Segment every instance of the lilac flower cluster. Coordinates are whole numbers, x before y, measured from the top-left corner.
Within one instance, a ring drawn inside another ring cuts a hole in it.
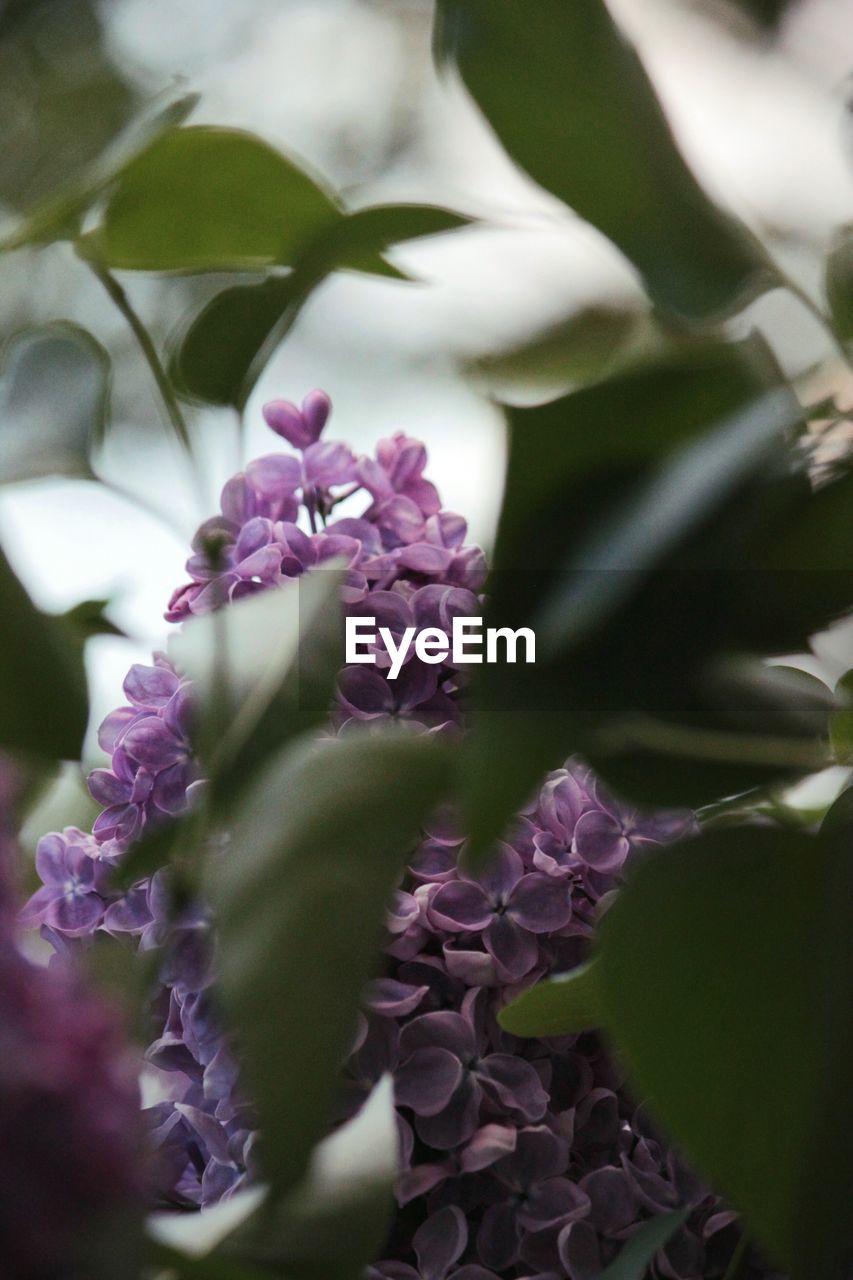
[[[686,1223],[659,1252],[648,1274],[656,1280],[702,1280],[723,1275],[740,1233],[733,1213],[695,1180],[660,1142],[641,1107],[631,1100],[618,1070],[595,1034],[527,1041],[502,1031],[495,1015],[516,993],[547,974],[567,971],[579,964],[626,863],[644,848],[685,835],[694,825],[689,814],[642,816],[614,800],[584,765],[572,760],[549,778],[481,873],[464,871],[463,840],[446,816],[435,824],[414,854],[390,912],[387,975],[375,981],[369,993],[355,1051],[348,1065],[345,1115],[353,1111],[384,1071],[394,1075],[402,1160],[396,1191],[400,1210],[386,1260],[371,1269],[372,1280],[413,1280],[413,1275],[470,1280],[522,1275],[595,1280],[646,1220],[677,1208],[690,1208]],[[768,1275],[758,1265],[743,1275]]]
[[[96,931],[132,938],[143,952],[162,948],[161,983],[152,1008],[153,1032],[146,1058],[162,1099],[146,1111],[162,1171],[160,1202],[176,1206],[209,1205],[233,1193],[256,1175],[255,1136],[251,1113],[238,1091],[238,1070],[212,1016],[210,922],[203,910],[189,908],[174,922],[165,870],[121,893],[110,887],[113,869],[140,833],[189,808],[201,783],[191,749],[192,687],[162,653],[149,666],[133,665],[124,683],[126,704],[107,716],[98,738],[111,763],[89,776],[91,793],[103,807],[90,835],[72,827],[42,838],[35,863],[42,882],[22,916],[60,950],[85,948]],[[435,488],[423,476],[427,453],[422,445],[401,435],[381,442],[375,458],[358,458],[343,444],[319,440],[331,406],[323,392],[313,392],[299,409],[282,401],[266,406],[269,426],[299,451],[298,457],[276,453],[252,462],[223,489],[220,515],[200,526],[187,567],[191,580],[172,595],[166,617],[175,622],[293,580],[333,559],[346,564],[344,606],[355,613],[366,607],[395,632],[416,617],[426,625],[441,625],[455,614],[474,611],[486,568],[481,550],[465,544],[466,523],[442,509]],[[339,732],[352,722],[402,717],[432,728],[458,722],[458,674],[449,663],[438,668],[411,659],[395,684],[358,666],[343,670],[333,720]],[[362,495],[359,514],[333,518],[338,503]]]
[[[14,846],[10,812],[18,786],[13,764],[0,759],[0,1045],[0,1255],[5,1275],[21,1280],[78,1276],[82,1252],[109,1215],[142,1210],[145,1189],[140,1172],[141,1141],[137,1066],[124,1045],[114,1013],[85,990],[79,979],[60,961],[46,970],[28,961],[17,947],[11,901],[14,889]]]
[[[483,1280],[536,1274],[592,1280],[648,1218],[677,1206],[690,1206],[688,1222],[657,1256],[650,1273],[657,1280],[695,1280],[722,1275],[738,1234],[733,1214],[694,1182],[654,1135],[595,1035],[528,1042],[506,1035],[495,1020],[501,1005],[536,979],[577,965],[627,861],[648,845],[676,838],[691,827],[690,815],[643,816],[616,802],[579,762],[551,774],[483,872],[470,875],[460,860],[463,841],[447,813],[432,822],[389,908],[385,972],[368,991],[359,1034],[342,1079],[340,1119],[353,1115],[384,1071],[393,1072],[400,1131],[399,1213],[385,1260],[372,1269],[373,1280]],[[161,1100],[147,1112],[164,1171],[160,1202],[182,1206],[213,1204],[257,1176],[253,1116],[239,1090],[239,1071],[212,1017],[210,921],[202,910],[190,909],[168,926],[168,885],[163,871],[120,895],[109,889],[109,872],[141,830],[189,807],[199,781],[190,746],[192,690],[166,656],[158,655],[151,667],[133,667],[125,683],[126,705],[107,718],[100,735],[112,764],[92,774],[92,792],[105,807],[90,836],[71,828],[42,840],[37,861],[43,884],[28,904],[27,917],[58,945],[84,946],[96,930],[134,937],[142,949],[163,948],[161,984],[152,1013],[156,1030],[146,1058],[160,1081]],[[224,486],[220,515],[202,525],[194,540],[187,581],[170,600],[167,618],[177,622],[297,578],[334,558],[346,564],[343,605],[351,614],[368,613],[398,636],[409,626],[450,629],[453,617],[478,614],[485,569],[482,551],[465,543],[465,521],[442,509],[435,488],[424,478],[425,448],[401,434],[380,443],[375,458],[355,457],[345,445],[320,441],[331,404],[316,391],[299,408],[284,401],[266,406],[266,421],[298,454],[261,457]],[[397,681],[386,679],[387,653],[380,649],[375,666],[350,666],[341,671],[331,728],[401,717],[433,733],[462,725],[463,678],[451,660],[429,667],[410,654]],[[335,515],[339,503],[360,503],[359,514]]]

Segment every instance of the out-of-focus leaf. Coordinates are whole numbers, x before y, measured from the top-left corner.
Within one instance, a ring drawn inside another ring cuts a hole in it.
[[[216,296],[199,313],[182,336],[170,362],[173,380],[183,395],[202,402],[243,407],[273,347],[281,341],[295,321],[309,294],[332,270],[353,269],[373,274],[387,274],[389,270],[381,254],[394,243],[452,230],[466,222],[461,216],[429,205],[381,206],[355,211],[326,226],[295,262],[292,273],[251,284],[231,286]]]
[[[557,1036],[574,1033],[603,1025],[604,1021],[603,1009],[597,988],[596,965],[590,962],[569,973],[560,975],[541,981],[519,996],[501,1010],[498,1016],[499,1024],[510,1033],[524,1037]]]
[[[732,0],[736,7],[745,12],[749,18],[761,28],[771,31],[778,26],[787,10],[792,7],[794,0]]]
[[[94,599],[81,602],[59,616],[70,628],[73,634],[84,641],[95,636],[106,635],[126,637],[126,633],[106,616],[105,610],[109,607],[111,601]]]
[[[260,138],[240,130],[207,126],[191,126],[164,133],[124,168],[118,176],[98,227],[80,240],[80,252],[98,259],[109,267],[139,270],[187,272],[257,268],[293,262],[322,228],[337,222],[341,215],[329,194],[300,168]]]
[[[201,722],[198,726],[199,745],[211,779],[213,804],[225,806],[272,754],[288,741],[325,720],[333,697],[335,679],[342,663],[343,645],[339,593],[342,573],[332,560],[325,569],[316,569],[287,586],[234,603],[229,608],[190,620],[173,640],[172,653],[180,668],[197,682]]]
[[[686,1221],[690,1210],[682,1210],[660,1215],[651,1219],[624,1244],[617,1258],[601,1274],[599,1280],[644,1280],[650,1264],[659,1250],[665,1245]]]
[[[257,1102],[264,1139],[262,1159],[275,1196],[293,1187],[303,1174],[313,1146],[329,1123],[338,1071],[355,1029],[357,1006],[375,954],[385,902],[423,819],[453,784],[448,746],[431,737],[401,733],[359,734],[305,748],[294,747],[272,761],[233,813],[232,840],[240,858],[210,859],[207,865],[207,896],[217,914],[221,939],[219,995],[246,1068],[248,1091]]]
[[[558,644],[537,653],[535,666],[485,665],[478,670],[478,720],[466,743],[469,809],[474,835],[485,849],[543,771],[573,751],[587,748],[581,737],[608,717],[640,712],[659,716],[682,710],[695,666],[731,640],[727,616],[715,607],[725,575],[715,563],[717,535],[704,559],[681,549],[695,540],[695,530],[730,507],[748,472],[764,473],[771,449],[784,447],[783,427],[799,418],[797,402],[779,385],[760,345],[697,346],[537,409],[511,412],[510,455],[490,588],[489,625],[520,627],[542,617]],[[593,558],[576,562],[591,549],[618,545],[623,549],[614,562]],[[772,414],[736,416],[757,401]],[[739,789],[727,771],[722,781],[728,791]],[[698,768],[698,783],[713,786],[704,773]]]
[[[830,737],[833,754],[837,763],[845,765],[853,763],[853,709],[844,709],[835,713],[830,721]]]
[[[6,0],[0,11],[0,129],[4,143],[0,160],[0,197],[5,205],[21,211],[41,207],[42,202],[59,201],[130,117],[136,104],[136,94],[107,54],[96,0]]]
[[[251,1219],[266,1198],[266,1187],[256,1187],[241,1191],[221,1202],[196,1214],[156,1213],[147,1218],[147,1230],[149,1238],[163,1248],[172,1251],[174,1261],[184,1266],[194,1259],[201,1259],[212,1253],[225,1239]],[[236,1261],[222,1259],[222,1266],[238,1266]],[[208,1274],[201,1271],[187,1271],[194,1277]],[[221,1274],[226,1278],[230,1274],[223,1269]],[[157,1254],[158,1259],[165,1255]]]
[[[853,887],[848,825],[835,840],[761,829],[721,830],[658,852],[641,862],[600,926],[599,981],[611,1029],[637,1088],[679,1145],[746,1217],[762,1244],[799,1280],[829,1280],[849,1243],[853,1136],[840,1121],[853,1069],[853,1031],[849,1016],[853,994],[853,945],[848,916]]]
[[[774,273],[759,244],[713,204],[683,160],[639,57],[613,22],[603,0],[539,0],[532,6],[524,0],[442,0],[445,43],[452,43],[467,86],[512,157],[537,181],[607,235],[639,269],[652,298],[662,307],[690,320],[730,312],[773,283]]]
[[[470,362],[472,368],[486,378],[491,385],[545,389],[557,394],[564,392],[571,386],[596,381],[611,373],[642,332],[648,333],[654,322],[645,314],[603,305],[592,305],[512,348],[476,358]]]
[[[62,621],[46,615],[35,607],[4,556],[0,550],[0,738],[0,746],[49,759],[79,759],[88,718],[88,695],[81,645],[70,638]]]
[[[0,484],[57,475],[92,479],[89,453],[103,432],[107,408],[110,368],[108,354],[86,331],[74,325],[59,323],[23,331],[14,336],[6,348],[0,396],[0,431],[3,437],[0,452]]]
[[[314,1152],[304,1180],[277,1206],[267,1206],[268,1211],[259,1213],[223,1245],[224,1252],[275,1268],[275,1272],[295,1276],[322,1274],[330,1280],[359,1280],[365,1265],[375,1260],[385,1243],[393,1212],[393,1183],[396,1172],[399,1137],[391,1076],[381,1079],[356,1117],[320,1143]]]
[[[837,232],[826,263],[825,289],[832,319],[837,335],[845,342],[853,342],[853,226],[848,226]]]
[[[45,244],[57,240],[72,239],[79,234],[82,217],[122,167],[160,135],[180,125],[197,105],[199,95],[189,94],[164,105],[159,97],[105,147],[102,153],[85,166],[59,194],[43,201],[28,211],[16,228],[0,239],[0,251],[7,251],[29,245]]]

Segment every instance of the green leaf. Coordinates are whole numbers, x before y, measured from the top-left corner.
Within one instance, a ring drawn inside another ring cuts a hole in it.
[[[257,1100],[264,1139],[262,1163],[276,1195],[294,1186],[303,1172],[312,1147],[329,1123],[339,1067],[354,1032],[357,1006],[377,948],[385,903],[423,820],[452,784],[451,760],[446,745],[432,738],[403,733],[355,734],[322,744],[291,748],[269,765],[233,813],[232,840],[240,858],[210,859],[207,865],[207,896],[217,915],[221,945],[219,994],[246,1068],[249,1093]]]
[[[332,561],[276,591],[265,592],[187,622],[173,642],[173,655],[181,670],[196,681],[199,708],[197,733],[201,755],[211,781],[213,805],[225,806],[277,749],[327,718],[343,656],[342,618],[340,603],[341,569]]]
[[[78,235],[83,217],[122,167],[161,134],[178,126],[186,119],[198,103],[199,94],[188,94],[163,106],[159,97],[112,140],[97,157],[84,166],[63,191],[31,208],[16,229],[0,240],[0,252],[13,250],[24,246],[45,244],[60,240],[73,239]]]
[[[0,607],[4,620],[0,633],[0,746],[47,759],[79,759],[88,718],[88,695],[81,645],[69,636],[62,621],[44,614],[35,607],[0,550]]]
[[[464,81],[512,157],[540,184],[605,233],[638,268],[655,303],[680,317],[697,320],[732,311],[774,283],[774,272],[759,244],[713,204],[683,160],[651,84],[637,54],[612,21],[603,0],[538,0],[534,7],[524,0],[441,0],[448,43],[452,38]]]
[[[612,305],[594,304],[574,313],[564,321],[551,326],[512,348],[477,357],[469,362],[473,371],[485,376],[491,386],[548,390],[554,395],[564,393],[569,387],[599,380],[611,374],[644,343],[652,342],[657,337],[654,322],[646,313],[618,308]]]
[[[293,262],[322,227],[335,223],[341,216],[332,199],[308,174],[258,137],[240,130],[205,126],[190,126],[164,134],[120,171],[98,227],[80,240],[80,251],[114,268],[185,272],[250,269]]]
[[[832,320],[838,337],[845,342],[853,342],[853,226],[847,226],[836,233],[828,257],[826,266],[825,287]]]
[[[853,1068],[853,1032],[849,1017],[853,979],[853,948],[848,917],[853,885],[848,822],[834,839],[761,829],[719,830],[656,853],[639,864],[600,927],[599,975],[610,1027],[635,1086],[686,1154],[744,1215],[766,1249],[798,1280],[824,1280],[835,1275],[834,1264],[849,1239],[849,1189],[853,1175],[853,1143],[849,1129],[839,1125]]]
[[[517,997],[499,1012],[498,1021],[505,1030],[516,1035],[526,1037],[557,1036],[575,1033],[603,1025],[604,1019],[602,1005],[598,994],[595,962],[589,962],[570,972],[541,981]]]
[[[103,434],[108,400],[110,365],[106,351],[84,330],[72,324],[57,323],[19,332],[9,341],[4,353],[2,384],[0,388],[0,420],[3,440],[0,452],[0,484],[53,476],[91,478],[90,453]]]
[[[103,599],[84,600],[59,616],[70,628],[73,634],[84,641],[95,636],[108,635],[127,638],[126,633],[105,615],[111,601]]]
[[[294,269],[288,276],[275,276],[255,284],[231,286],[217,295],[193,319],[176,346],[170,364],[172,378],[183,396],[206,403],[230,405],[242,410],[271,351],[287,334],[312,290],[333,270],[349,268],[376,274],[388,274],[382,255],[391,244],[451,230],[465,222],[463,216],[430,206],[402,205],[370,208],[351,213],[325,228],[294,263]]]
[[[689,1209],[660,1215],[651,1219],[624,1245],[615,1261],[600,1275],[599,1280],[645,1280],[649,1266],[657,1253],[683,1225],[689,1213]]]
[[[486,849],[543,771],[557,766],[573,750],[589,750],[586,738],[608,718],[640,713],[661,718],[683,714],[685,699],[699,696],[690,683],[701,661],[745,643],[721,593],[731,585],[725,570],[743,558],[742,546],[730,552],[718,533],[750,474],[764,475],[770,450],[784,447],[783,426],[800,418],[796,400],[783,388],[760,343],[694,345],[649,365],[544,406],[511,412],[508,472],[490,584],[487,625],[519,627],[543,618],[552,649],[538,652],[535,666],[484,666],[478,670],[478,720],[465,745],[469,816],[476,841]],[[736,791],[742,771],[723,769],[709,783],[706,769],[684,762],[692,801],[714,799],[717,784]],[[701,561],[693,549],[698,525],[714,527]],[[752,499],[743,505],[750,516],[760,508]],[[658,799],[684,803],[684,796]]]
[[[359,1280],[365,1265],[375,1261],[386,1242],[393,1215],[393,1185],[398,1163],[398,1132],[391,1075],[382,1077],[355,1118],[336,1130],[315,1148],[307,1173],[298,1186],[277,1205],[269,1204],[223,1245],[223,1250],[293,1276],[321,1275],[332,1280]]]

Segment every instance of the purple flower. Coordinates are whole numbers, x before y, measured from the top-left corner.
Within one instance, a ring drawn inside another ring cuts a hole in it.
[[[315,390],[307,394],[300,409],[289,401],[279,400],[269,402],[263,406],[263,416],[268,426],[297,449],[304,450],[318,441],[331,411],[332,406],[330,398],[321,390]]]
[[[440,927],[450,932],[482,933],[484,945],[494,961],[501,980],[508,982],[519,981],[535,967],[540,956],[536,935],[555,932],[567,925],[571,917],[571,901],[568,891],[555,883],[552,878],[537,872],[525,873],[523,859],[506,843],[497,848],[484,869],[475,876],[463,873],[454,881],[441,885],[430,902],[431,919]]]
[[[26,1279],[76,1272],[81,1250],[112,1212],[141,1211],[144,1190],[136,1067],[120,1038],[115,1018],[100,1002],[87,994],[61,963],[42,969],[23,959],[8,937],[0,940],[0,1209],[0,1254],[5,1274]]]
[[[478,1254],[485,1265],[497,1271],[502,1271],[518,1262],[526,1234],[559,1228],[590,1213],[590,1201],[586,1193],[565,1176],[569,1160],[568,1143],[543,1125],[519,1130],[514,1150],[496,1161],[491,1173],[505,1189],[504,1198],[486,1207],[477,1239]]]
[[[61,833],[52,833],[42,838],[37,846],[36,868],[44,885],[30,897],[21,914],[21,922],[28,926],[46,925],[70,937],[80,937],[93,932],[104,916],[106,901],[98,889],[103,888],[106,877],[99,847],[95,839],[70,826]]]
[[[468,1238],[468,1227],[464,1216],[458,1208],[448,1206],[428,1218],[416,1231],[411,1244],[418,1263],[416,1267],[405,1263],[387,1262],[368,1269],[369,1280],[445,1280],[451,1268],[465,1250]]]
[[[417,1133],[425,1143],[442,1151],[467,1143],[478,1127],[482,1106],[527,1122],[541,1119],[547,1106],[547,1095],[536,1072],[529,1063],[506,1053],[484,1053],[471,1020],[465,1013],[439,1012],[420,1015],[402,1027],[399,1044],[400,1064],[395,1073],[395,1095],[398,1104],[415,1112]],[[470,1014],[472,1001],[462,1007]]]

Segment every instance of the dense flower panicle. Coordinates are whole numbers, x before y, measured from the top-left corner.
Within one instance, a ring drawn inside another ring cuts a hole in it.
[[[46,970],[28,961],[17,948],[11,900],[14,884],[14,835],[10,814],[20,788],[20,779],[10,761],[0,760],[0,1116],[0,1256],[4,1276],[20,1280],[77,1275],[81,1248],[109,1213],[141,1208],[146,1190],[141,1173],[142,1136],[139,1115],[138,1065],[123,1044],[116,1015],[86,989],[61,959]],[[62,919],[78,930],[81,922],[74,908]]]
[[[648,1218],[677,1206],[690,1206],[688,1222],[658,1254],[650,1274],[658,1280],[691,1280],[722,1275],[738,1234],[734,1215],[694,1181],[656,1138],[594,1035],[531,1042],[502,1032],[495,1014],[514,995],[547,973],[567,971],[580,962],[625,864],[648,846],[677,838],[693,829],[690,814],[641,815],[616,801],[580,761],[550,774],[481,873],[464,870],[462,837],[449,812],[434,816],[388,908],[385,973],[367,990],[357,1038],[341,1080],[339,1120],[352,1116],[385,1071],[394,1073],[401,1153],[397,1194],[401,1209],[385,1260],[372,1269],[373,1280],[479,1280],[540,1274],[592,1280]],[[252,1112],[241,1095],[238,1068],[211,1015],[211,923],[203,910],[187,908],[177,922],[169,922],[168,887],[162,871],[121,895],[109,889],[109,870],[143,829],[187,808],[200,784],[190,745],[192,689],[162,653],[151,667],[133,667],[124,686],[128,702],[104,721],[100,740],[112,763],[91,776],[92,793],[105,807],[90,836],[71,828],[42,840],[37,863],[44,883],[26,907],[26,918],[62,946],[81,947],[95,930],[135,936],[141,948],[163,947],[161,986],[152,1011],[157,1030],[146,1057],[162,1082],[162,1100],[147,1113],[165,1172],[160,1201],[181,1206],[214,1204],[257,1176]],[[437,491],[425,477],[425,447],[401,434],[379,444],[375,458],[356,458],[345,445],[321,441],[331,402],[315,391],[299,407],[281,400],[265,406],[265,421],[299,453],[260,458],[224,486],[220,514],[201,525],[187,567],[190,580],[173,594],[166,617],[176,622],[295,579],[335,558],[347,565],[342,595],[345,611],[373,616],[398,637],[410,626],[451,630],[453,617],[478,614],[485,567],[482,551],[465,543],[466,522],[441,508]],[[380,648],[375,666],[351,665],[341,671],[330,727],[345,733],[355,724],[402,719],[435,733],[461,726],[463,679],[451,660],[428,666],[410,652],[396,681],[387,680],[388,654]],[[357,503],[361,513],[335,518],[339,502]]]

